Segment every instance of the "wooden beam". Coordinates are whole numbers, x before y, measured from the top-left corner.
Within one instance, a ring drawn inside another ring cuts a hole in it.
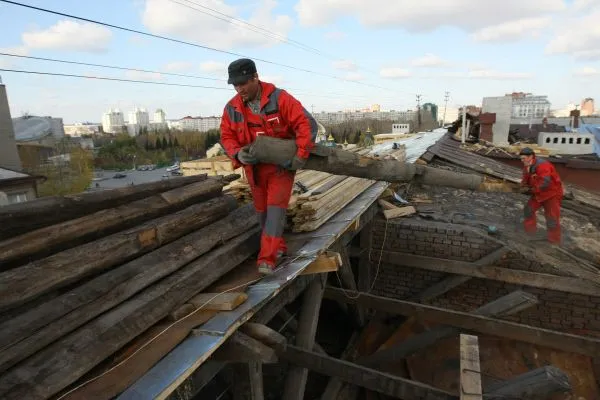
[[[384,210],[392,210],[398,208],[395,205],[383,199],[380,199],[379,198],[378,203],[383,209]]]
[[[451,274],[450,275],[418,294],[408,299],[409,301],[422,302],[438,297],[470,280],[470,276],[455,275]],[[473,264],[477,266],[484,266],[492,264],[500,259],[509,252],[509,249],[505,247],[501,247],[495,250],[476,261]]]
[[[393,209],[388,210],[384,210],[384,216],[386,220],[402,217],[414,214],[416,213],[416,209],[412,206],[407,206],[403,207],[396,207]]]
[[[338,397],[338,395],[344,384],[342,380],[336,377],[331,377],[320,399],[321,400],[336,400]],[[350,338],[346,347],[341,355],[341,359],[347,361],[351,361],[351,358],[356,349],[356,346],[361,335],[357,332],[354,332]]]
[[[481,369],[480,365],[478,340],[477,336],[461,334],[460,337],[460,400],[483,400],[481,378]]]
[[[280,318],[285,321],[286,325],[285,328],[289,329],[292,332],[296,333],[298,330],[298,321],[286,308],[282,308],[279,312]],[[323,348],[315,341],[313,347],[313,351],[323,354],[327,354]]]
[[[197,295],[178,308],[169,315],[170,319],[176,321],[192,312],[196,309],[201,308],[205,310],[216,311],[230,311],[236,308],[241,304],[246,301],[248,297],[246,293],[242,292],[230,292],[228,293],[202,293]]]
[[[310,264],[302,271],[301,275],[306,275],[331,272],[336,272],[342,264],[342,259],[339,253],[334,252],[330,251],[326,251],[325,253],[319,255],[315,261]]]
[[[542,400],[546,400],[557,394],[571,393],[572,389],[569,377],[563,370],[551,365],[535,369],[505,381],[493,385],[489,388],[484,389],[484,395],[486,399],[494,400],[515,399]]]
[[[262,364],[258,362],[245,363],[231,364],[232,375],[231,380],[231,390],[233,393],[233,400],[264,400],[263,378],[262,369]]]
[[[365,365],[371,367],[397,362],[413,354],[430,346],[443,339],[461,334],[459,329],[452,326],[438,326],[422,333],[412,336],[398,344],[379,351],[358,361],[359,364]],[[536,296],[522,291],[514,291],[507,295],[492,301],[473,311],[473,314],[491,317],[513,315],[537,304],[538,300]]]
[[[554,275],[500,267],[475,265],[475,263],[429,257],[397,252],[384,251],[382,257],[385,262],[393,264],[439,272],[449,273],[485,279],[489,279],[503,282],[571,293],[596,296],[600,295],[600,288],[594,283],[580,278],[566,277]],[[373,256],[376,260],[379,255],[378,251]]]
[[[344,299],[347,303],[361,305],[399,315],[420,317],[425,320],[455,326],[465,330],[503,337],[524,342],[594,357],[600,354],[600,339],[598,339],[554,331],[477,315],[399,300],[391,299],[364,293],[353,293],[349,296],[338,288],[328,288],[325,293],[326,298],[334,300]]]
[[[272,348],[253,338],[239,331],[235,331],[232,335],[213,355],[212,359],[223,362],[244,363],[256,362],[273,364],[278,362],[277,356]]]
[[[262,363],[258,362],[249,362],[248,365],[249,372],[250,390],[250,400],[264,400],[263,378],[262,367]]]
[[[373,280],[371,264],[369,259],[369,255],[372,247],[372,239],[373,223],[372,221],[360,231],[359,244],[360,249],[365,251],[360,254],[358,262],[358,291],[363,292],[370,292],[372,279]],[[368,314],[368,309],[363,307],[363,312],[365,316]]]
[[[341,282],[339,282],[342,287],[354,291],[358,290],[357,286],[357,282],[354,275],[346,246],[341,246],[339,252],[342,262],[340,269],[337,276]],[[364,310],[357,306],[351,306],[347,309],[353,316],[353,318],[357,325],[362,327],[365,323],[365,319]]]
[[[265,325],[251,322],[247,322],[241,326],[239,330],[249,336],[263,343],[268,346],[273,347],[283,346],[287,343],[286,337],[274,330]]]
[[[300,348],[309,350],[313,348],[315,341],[315,337],[319,316],[320,309],[326,282],[326,274],[323,274],[310,284],[303,297],[303,303],[300,315],[297,334],[296,335],[296,345]],[[283,398],[287,400],[301,400],[304,398],[305,388],[308,372],[307,368],[299,366],[292,366],[288,372],[284,387]]]
[[[192,373],[192,375],[172,393],[167,398],[167,400],[191,400],[195,398],[205,386],[213,380],[218,373],[228,364],[211,360],[208,360]]]
[[[387,395],[404,399],[445,400],[458,400],[458,397],[439,389],[417,382],[387,374],[328,356],[315,353],[289,344],[284,350],[277,351],[280,358],[293,364],[307,368],[314,372],[324,375],[338,378],[346,382]],[[287,400],[289,398],[284,396],[283,398]]]

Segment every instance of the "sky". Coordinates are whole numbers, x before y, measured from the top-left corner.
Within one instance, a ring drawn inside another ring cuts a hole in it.
[[[549,96],[553,109],[561,109],[586,97],[600,97],[600,0],[489,0],[478,2],[467,0],[168,0],[21,0],[28,5],[187,42],[183,44],[27,8],[0,1],[0,53],[104,65],[152,71],[146,72],[68,64],[0,55],[0,75],[7,88],[13,118],[23,114],[61,116],[65,123],[101,120],[102,113],[117,107],[126,114],[138,105],[151,111],[162,107],[170,120],[190,116],[221,115],[225,103],[236,93],[226,83],[228,63],[242,56],[255,59],[261,79],[277,84],[299,99],[310,112],[363,108],[378,103],[383,110],[415,109],[418,94],[422,103],[431,102],[443,107],[445,95],[449,91],[448,107],[481,103],[483,96],[501,96],[514,90]],[[81,75],[184,85],[172,86],[133,82],[122,82],[9,72],[2,69]]]

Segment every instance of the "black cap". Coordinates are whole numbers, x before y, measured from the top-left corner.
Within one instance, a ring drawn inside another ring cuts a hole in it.
[[[231,63],[228,68],[228,84],[242,84],[248,81],[257,71],[254,61],[245,58],[236,60]]]
[[[529,147],[526,147],[522,148],[519,154],[520,155],[530,156],[531,155],[535,155],[534,151],[530,148]]]

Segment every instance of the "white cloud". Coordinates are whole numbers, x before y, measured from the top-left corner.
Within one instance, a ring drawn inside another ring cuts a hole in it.
[[[227,66],[225,63],[214,61],[205,61],[207,62],[202,62],[200,65],[200,70],[203,72],[207,73],[223,75],[227,75]]]
[[[578,11],[582,11],[592,7],[600,4],[600,0],[574,0],[573,4],[572,6],[574,10]]]
[[[600,49],[596,50],[575,51],[574,56],[577,60],[587,61],[591,61],[600,60]]]
[[[29,49],[25,46],[14,46],[10,47],[0,48],[0,52],[4,53],[13,54],[17,55],[24,56],[29,54]]]
[[[350,60],[337,60],[332,63],[333,68],[340,70],[343,70],[354,71],[357,69],[357,65],[353,62]]]
[[[82,23],[69,20],[61,20],[54,25],[44,30],[36,30],[22,33],[22,39],[25,46],[31,49],[46,49],[70,51],[93,52],[103,52],[107,50],[110,41],[112,37],[112,33],[108,28],[90,23]]]
[[[385,68],[380,69],[380,76],[384,78],[393,79],[397,79],[410,77],[412,75],[410,71],[409,70],[397,67],[389,67]]]
[[[281,39],[273,38],[245,28],[243,23],[239,22],[228,23],[201,12],[168,0],[147,0],[142,16],[144,25],[153,33],[174,36],[198,43],[222,49],[228,49],[234,47],[252,47],[267,46],[281,43]],[[259,4],[254,8],[254,12],[246,21],[251,24],[262,27],[282,37],[286,37],[293,24],[292,19],[286,15],[273,15],[273,10],[277,4],[276,0],[260,0]],[[232,16],[241,19],[235,7],[228,4],[222,0],[213,0],[209,6],[220,13]],[[190,4],[191,8],[196,6]]]
[[[516,40],[525,37],[539,37],[543,29],[547,28],[552,22],[552,17],[533,17],[514,20],[491,26],[480,29],[472,34],[473,39],[477,41],[487,42],[491,42]]]
[[[427,53],[422,57],[411,60],[411,65],[415,67],[439,67],[446,66],[450,63],[433,54]]]
[[[577,58],[589,60],[598,58],[600,38],[600,24],[597,23],[600,19],[600,7],[594,11],[590,11],[580,16],[574,16],[568,19],[557,28],[554,36],[545,49],[547,54],[567,54],[572,55]]]
[[[343,78],[350,81],[359,81],[364,79],[364,77],[362,74],[355,72],[348,72]]]
[[[417,2],[413,0],[373,0],[369,1],[339,0],[325,2],[321,0],[299,0],[295,7],[301,24],[307,26],[320,26],[329,24],[338,19],[349,16],[357,18],[363,26],[374,28],[400,28],[415,32],[421,32],[432,31],[442,26],[453,26],[471,32],[491,26],[519,19],[543,16],[553,12],[564,11],[566,7],[563,0],[491,0],[476,2],[468,0],[431,0]]]
[[[575,71],[574,71],[573,75],[580,77],[585,77],[596,76],[600,75],[600,69],[599,69],[592,67],[587,66]]]
[[[530,73],[510,72],[504,72],[488,69],[481,69],[479,70],[472,70],[468,72],[468,77],[474,79],[504,80],[519,80],[530,79],[534,76]]]
[[[193,64],[189,62],[181,61],[175,61],[167,63],[163,68],[167,71],[172,72],[179,72],[188,71],[193,68]]]
[[[324,35],[327,40],[336,41],[342,40],[342,39],[346,38],[346,33],[341,31],[332,31],[325,33],[325,35]]]
[[[142,80],[160,81],[163,78],[161,74],[156,72],[131,71],[126,71],[125,75],[127,79]]]

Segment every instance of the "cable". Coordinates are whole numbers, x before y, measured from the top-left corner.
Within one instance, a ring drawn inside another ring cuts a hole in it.
[[[176,0],[168,0],[174,3],[188,8],[236,26],[241,26],[233,22],[238,22],[244,25],[243,27],[252,31],[268,37],[276,39],[282,42],[299,48],[328,58],[335,59],[335,58],[326,55],[317,49],[313,48],[295,40],[289,39],[284,36],[277,33],[226,14],[214,9],[190,0],[181,0],[217,14],[219,15],[212,14]],[[224,16],[220,18],[218,15]]]
[[[65,60],[49,58],[22,55],[0,52],[0,56],[5,56],[14,57],[37,60],[77,65],[98,67],[105,68],[130,71],[149,73],[156,73],[164,75],[182,77],[188,78],[209,80],[220,81],[226,81],[225,79],[206,77],[201,76],[157,71],[136,68],[116,66],[112,65],[88,63],[69,60]]]
[[[57,400],[61,400],[70,394],[88,384],[93,382],[114,370],[129,360],[170,329],[177,324],[185,320],[204,308],[207,305],[216,298],[221,295],[252,284],[262,279],[262,277],[246,282],[234,287],[218,293],[196,309],[168,326],[145,343],[139,348],[131,354],[121,361],[109,369],[98,375],[84,382],[60,396]]]
[[[251,57],[238,53],[219,49],[204,45],[150,33],[112,24],[74,15],[25,4],[9,0],[0,0],[1,2],[18,6],[34,10],[52,14],[83,21],[125,31],[141,35],[195,47],[243,58],[251,58]],[[254,60],[286,68],[343,81],[372,87],[385,90],[393,91],[386,87],[366,83],[339,77],[302,68],[292,66],[272,61],[259,58],[253,58]]]
[[[215,87],[209,86],[185,84],[181,84],[164,82],[160,82],[140,80],[120,78],[116,78],[95,76],[91,76],[72,74],[35,71],[8,69],[0,68],[0,71],[39,75],[57,76],[66,77],[70,77],[90,79],[113,81],[121,82],[138,83],[160,85],[169,86],[186,87],[210,89],[219,90],[232,90],[229,88]]]

